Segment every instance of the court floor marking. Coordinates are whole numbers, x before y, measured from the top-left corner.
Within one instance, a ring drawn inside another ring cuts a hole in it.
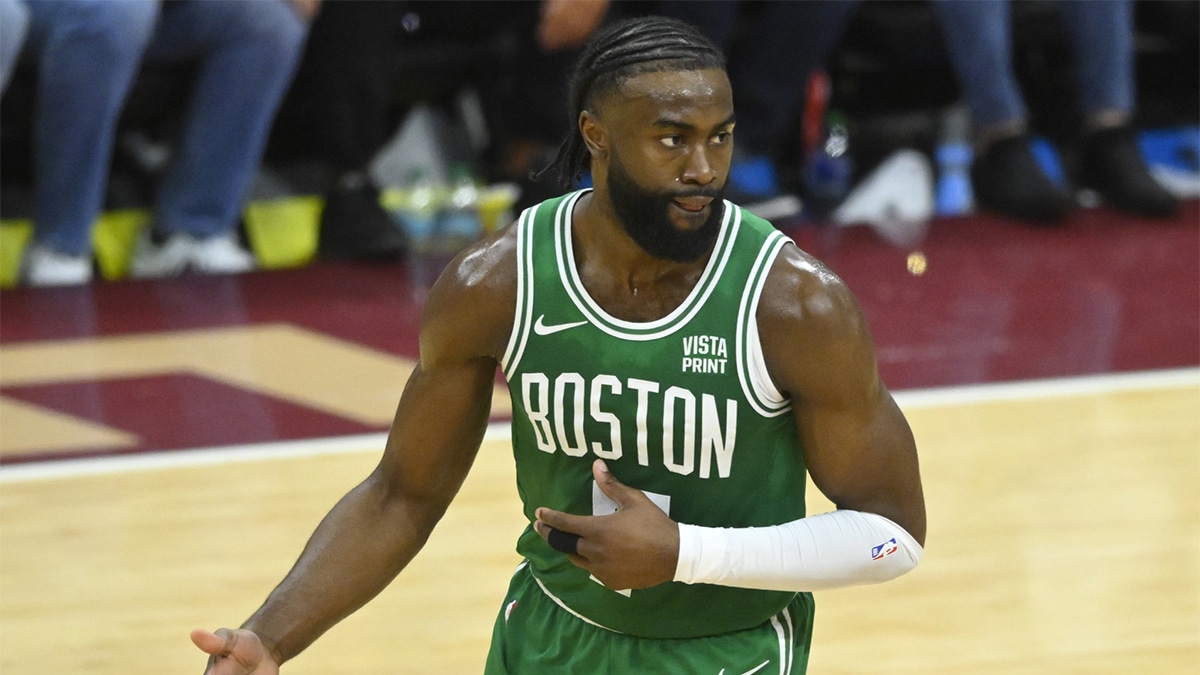
[[[992,383],[896,391],[893,395],[902,409],[909,409],[995,402],[1020,401],[1147,389],[1183,388],[1200,386],[1200,368],[1180,368],[1174,369],[1154,370]]]
[[[109,456],[24,463],[0,467],[0,485],[40,480],[248,462],[364,452],[380,452],[386,441],[385,432],[336,437]],[[1144,389],[1200,387],[1200,367],[981,384],[893,392],[898,404],[904,409],[1063,397]],[[506,440],[510,437],[511,423],[504,421],[490,424],[484,436],[485,441]]]

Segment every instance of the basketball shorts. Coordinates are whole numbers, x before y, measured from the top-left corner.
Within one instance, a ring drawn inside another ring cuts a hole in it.
[[[673,675],[803,675],[806,670],[811,642],[814,607],[811,593],[800,593],[785,609],[759,626],[736,632],[696,638],[672,639],[641,638],[614,632],[585,621],[557,604],[539,586],[526,564],[522,564],[514,575],[495,625],[484,675],[542,675],[556,673],[575,675],[626,675],[659,673]]]

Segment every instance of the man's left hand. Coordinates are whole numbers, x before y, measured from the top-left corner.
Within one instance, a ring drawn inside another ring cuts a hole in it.
[[[592,466],[594,477],[602,492],[619,505],[616,513],[600,516],[583,516],[564,513],[543,507],[536,510],[535,530],[546,540],[552,528],[580,536],[576,554],[568,556],[574,564],[587,570],[607,587],[614,589],[636,589],[654,586],[674,578],[679,550],[679,526],[672,520],[641,491],[623,484],[612,475],[603,460],[596,460]]]

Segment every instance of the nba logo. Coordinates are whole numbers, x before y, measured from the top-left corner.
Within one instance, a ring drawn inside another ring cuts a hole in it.
[[[872,548],[872,560],[880,560],[898,550],[898,546],[895,537],[881,544]]]

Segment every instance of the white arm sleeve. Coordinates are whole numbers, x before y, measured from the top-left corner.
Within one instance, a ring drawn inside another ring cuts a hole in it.
[[[924,550],[904,529],[890,520],[876,514],[851,510],[838,510],[774,526],[750,528],[716,528],[679,524],[680,548],[674,580],[690,584],[701,583],[766,590],[809,591],[887,581],[910,571],[920,562]]]

